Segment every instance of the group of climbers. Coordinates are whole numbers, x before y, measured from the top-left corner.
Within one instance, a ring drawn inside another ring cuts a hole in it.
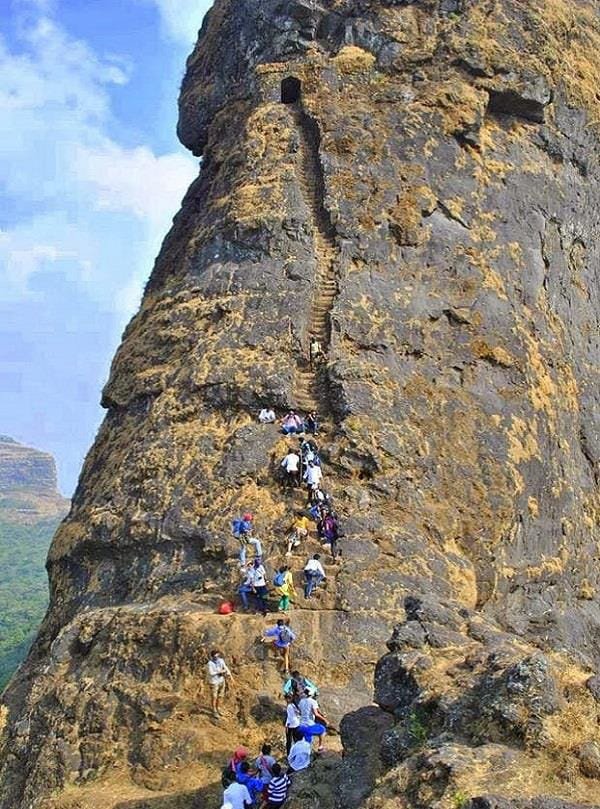
[[[309,766],[313,750],[313,739],[317,740],[316,754],[322,753],[328,722],[317,701],[318,687],[297,670],[291,671],[291,650],[297,638],[286,615],[298,596],[290,564],[281,564],[276,568],[272,580],[278,611],[284,615],[262,633],[261,642],[272,644],[284,675],[286,767],[275,760],[270,744],[264,744],[260,755],[251,764],[246,748],[238,748],[225,771],[223,779],[224,792],[222,809],[280,809],[287,799],[293,774]],[[297,442],[290,445],[280,464],[284,487],[290,491],[305,488],[307,496],[306,506],[297,510],[285,539],[285,556],[290,557],[301,548],[311,533],[311,520],[322,546],[329,547],[334,562],[339,556],[338,539],[343,536],[331,497],[323,488],[324,475],[319,447],[314,439],[319,433],[319,419],[314,411],[303,417],[290,409],[279,422],[281,432],[286,436],[297,436]],[[255,519],[251,511],[232,521],[232,532],[240,543],[239,561],[242,580],[238,590],[243,609],[258,611],[264,615],[268,613],[269,577],[264,563],[262,543],[255,533]],[[214,651],[208,663],[208,673],[211,684],[213,714],[218,722],[220,702],[228,681],[234,680],[220,653]],[[311,599],[327,577],[319,553],[313,553],[302,569],[304,599]],[[273,408],[263,408],[258,415],[259,422],[266,425],[278,423]],[[311,342],[310,356],[311,368],[319,361],[321,350],[317,340]],[[246,559],[250,548],[254,551],[254,558]]]
[[[291,782],[289,777],[272,754],[271,744],[264,744],[259,755],[252,764],[248,759],[248,750],[243,747],[236,748],[223,773],[222,782],[224,788],[222,809],[248,809],[259,806],[269,809],[280,809],[287,799]]]
[[[306,508],[297,511],[290,529],[286,536],[285,555],[290,558],[309,536],[311,518],[315,524],[317,536],[323,546],[328,547],[334,561],[342,554],[338,549],[338,539],[343,536],[330,496],[322,487],[323,479],[322,462],[318,446],[313,438],[309,438],[303,433],[298,439],[298,446],[290,446],[281,463],[284,475],[284,486],[295,489],[305,484],[308,497]],[[232,521],[232,532],[241,544],[239,553],[241,580],[238,590],[243,610],[248,611],[254,610],[266,615],[268,611],[267,597],[269,593],[268,576],[263,560],[263,552],[261,540],[255,535],[254,516],[250,511]],[[297,595],[293,573],[287,563],[276,568],[272,582],[278,601],[277,607],[279,612],[288,612]],[[314,592],[327,578],[319,554],[314,554],[307,562],[303,570],[303,589],[305,599],[313,597]],[[254,559],[247,562],[247,552],[251,545],[254,551]],[[293,417],[305,424],[293,411],[289,411],[285,418]],[[259,421],[269,411],[262,410],[259,416]],[[313,420],[317,426],[316,415]]]
[[[318,686],[295,669],[283,685],[283,695],[285,699],[286,759],[285,768],[272,754],[272,745],[265,743],[256,759],[251,763],[248,750],[243,747],[236,748],[223,773],[223,804],[221,809],[249,809],[256,806],[262,809],[280,809],[286,802],[294,774],[305,769],[310,765],[313,752],[313,738],[319,741],[314,754],[318,755],[324,751],[323,740],[327,731],[328,721],[317,700]]]

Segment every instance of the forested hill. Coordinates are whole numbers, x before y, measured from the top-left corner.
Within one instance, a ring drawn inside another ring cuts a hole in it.
[[[57,492],[55,461],[51,455],[24,446],[1,434],[0,439],[0,689],[4,688],[16,668],[24,658],[34,637],[47,606],[48,592],[45,562],[51,539],[60,521],[67,513],[69,502]]]

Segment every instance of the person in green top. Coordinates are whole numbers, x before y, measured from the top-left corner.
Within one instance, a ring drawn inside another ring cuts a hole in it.
[[[308,690],[311,697],[318,696],[318,687],[311,680],[304,676],[297,670],[294,670],[289,679],[284,683],[283,690],[284,695],[300,698],[304,696],[305,690]]]

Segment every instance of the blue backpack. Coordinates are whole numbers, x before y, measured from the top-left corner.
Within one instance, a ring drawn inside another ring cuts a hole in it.
[[[274,577],[273,582],[274,586],[279,587],[281,587],[285,582],[285,574],[281,572],[277,572]]]

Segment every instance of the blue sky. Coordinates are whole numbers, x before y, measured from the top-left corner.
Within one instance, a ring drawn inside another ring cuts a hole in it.
[[[136,309],[156,253],[185,192],[198,170],[198,163],[176,140],[177,92],[187,58],[210,0],[0,0],[0,433],[53,453],[57,460],[61,491],[71,495],[85,454],[104,414],[99,405],[100,392],[124,327]]]

